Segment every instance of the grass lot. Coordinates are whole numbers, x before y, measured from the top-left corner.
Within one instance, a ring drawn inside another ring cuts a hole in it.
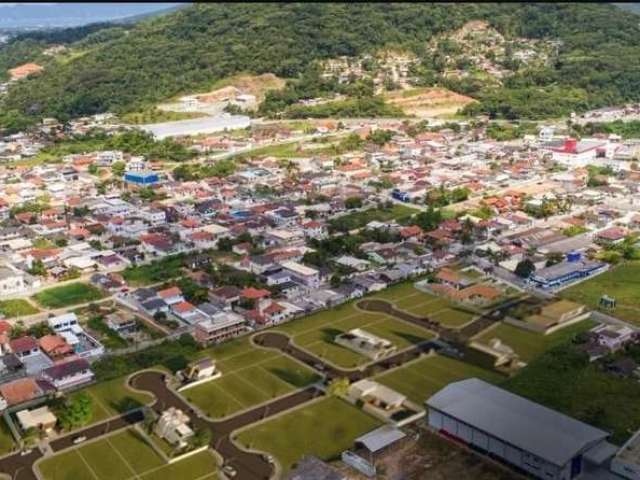
[[[7,318],[13,318],[21,316],[31,315],[36,313],[40,310],[37,309],[27,301],[23,299],[12,299],[8,300],[0,301],[0,314]]]
[[[613,310],[606,310],[605,313],[615,316],[627,321],[640,325],[640,281],[640,260],[620,265],[591,279],[585,281],[562,291],[560,295],[564,298],[587,305],[594,309],[598,309],[600,298],[605,294],[615,298],[618,306]]]
[[[498,338],[505,344],[512,348],[524,362],[529,362],[536,358],[547,350],[555,346],[566,342],[572,338],[578,333],[585,331],[595,326],[594,322],[589,320],[585,320],[573,325],[547,335],[528,331],[505,323],[501,323],[484,333],[476,339],[479,343],[488,344],[491,339]]]
[[[379,421],[346,402],[335,397],[327,397],[306,407],[290,412],[244,431],[236,437],[242,445],[270,453],[277,459],[285,472],[291,469],[302,456],[308,454],[314,455],[324,460],[330,460],[338,457],[342,451],[352,446],[353,440],[379,426]]]
[[[526,397],[592,425],[612,432],[611,442],[620,445],[635,431],[640,427],[640,384],[636,380],[619,378],[609,374],[596,362],[590,364],[586,354],[579,353],[572,344],[563,344],[545,353],[501,386],[515,393]]]
[[[305,150],[298,151],[299,142],[295,141],[293,142],[283,143],[261,147],[250,151],[248,155],[252,157],[265,156],[272,156],[282,158],[286,158],[305,157],[312,156],[314,152],[310,151],[303,151]]]
[[[165,281],[182,275],[182,271],[183,259],[183,255],[172,255],[145,265],[127,267],[122,273],[123,277],[129,285],[136,287]]]
[[[290,335],[296,345],[306,349],[321,358],[326,359],[343,368],[354,368],[371,361],[369,358],[334,343],[334,338],[339,334],[355,328],[360,328],[393,342],[398,348],[402,349],[433,337],[432,333],[424,329],[382,314],[365,312],[356,308],[355,303],[348,303],[333,309],[324,311],[275,328]],[[395,288],[397,296],[407,293],[406,288]]]
[[[0,457],[12,451],[16,446],[12,435],[3,417],[0,421]]]
[[[452,382],[474,377],[497,384],[503,377],[494,372],[447,357],[438,355],[431,355],[401,367],[377,376],[375,380],[405,395],[411,400],[422,406],[424,401],[443,387]]]
[[[365,210],[351,213],[342,216],[329,222],[332,227],[339,230],[345,230],[342,226],[346,226],[346,230],[349,230],[363,227],[367,224],[372,221],[386,222],[392,220],[397,220],[404,217],[408,217],[417,213],[417,209],[398,204],[394,204],[391,208],[387,209],[370,208]]]
[[[435,320],[448,327],[457,328],[471,321],[476,315],[470,311],[452,303],[445,299],[416,289],[411,283],[403,283],[386,290],[375,295],[376,298],[381,298],[391,302],[399,309],[404,310],[416,316],[427,316]]]
[[[210,351],[210,356],[216,360],[218,368],[222,371],[222,377],[184,391],[183,395],[191,402],[200,408],[211,418],[220,418],[265,402],[316,382],[320,377],[310,369],[276,351],[261,349],[251,345],[248,339],[241,339],[224,344]]]
[[[103,296],[100,290],[90,285],[80,282],[76,282],[61,286],[49,288],[34,295],[34,299],[42,306],[48,308],[60,308],[89,302],[101,299]]]
[[[74,393],[76,395],[81,392],[89,394],[93,401],[92,407],[93,409],[92,423],[100,422],[116,415],[141,406],[152,401],[152,395],[135,392],[126,388],[125,384],[126,378],[121,377],[115,379],[95,384]]]
[[[134,478],[138,480],[164,480],[168,479],[193,480],[212,480],[218,478],[216,462],[211,452],[202,452],[172,464],[166,464],[163,460],[145,441],[136,430],[129,429],[46,459],[37,465],[43,480],[125,480]]]

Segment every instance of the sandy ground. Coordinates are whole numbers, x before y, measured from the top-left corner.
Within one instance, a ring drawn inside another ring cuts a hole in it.
[[[406,90],[401,90],[387,93],[385,96],[388,102],[401,108],[405,113],[420,116],[435,116],[451,114],[455,113],[466,105],[475,101],[474,99],[443,88],[437,88],[426,88]]]
[[[485,459],[478,455],[432,433],[424,428],[413,427],[414,431],[408,439],[400,447],[385,455],[378,464],[377,480],[458,480],[462,479],[485,480],[525,480],[501,465]],[[335,466],[350,480],[369,480],[365,476],[357,473],[351,468],[337,462]],[[416,440],[416,433],[420,434]]]

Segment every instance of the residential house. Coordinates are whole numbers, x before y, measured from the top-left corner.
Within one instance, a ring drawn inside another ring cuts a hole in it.
[[[176,447],[182,448],[186,446],[189,439],[194,436],[194,432],[189,426],[190,418],[181,410],[174,407],[170,407],[162,413],[154,427],[154,433]]]
[[[220,312],[207,319],[196,323],[194,331],[194,338],[200,343],[206,345],[213,343],[217,343],[238,336],[246,331],[246,320],[241,316],[232,312]]]
[[[11,350],[19,359],[23,360],[28,357],[36,355],[40,353],[40,350],[38,345],[38,341],[34,338],[30,336],[23,336],[10,341],[9,344]]]
[[[11,265],[8,264],[0,267],[0,296],[21,293],[27,288],[25,281],[25,274]]]
[[[42,373],[42,377],[55,386],[59,391],[93,381],[94,375],[87,360],[82,357],[77,359],[54,365],[46,369]]]
[[[310,288],[318,288],[320,284],[320,278],[318,270],[293,261],[285,261],[280,264],[286,272],[290,273],[292,279],[301,283]]]
[[[43,389],[38,384],[34,378],[29,377],[20,379],[19,379],[0,385],[0,395],[4,400],[8,406],[11,406],[23,403],[34,399],[44,394]]]
[[[75,354],[73,349],[62,336],[55,334],[49,334],[38,339],[38,343],[41,349],[49,358],[55,362],[66,358]]]

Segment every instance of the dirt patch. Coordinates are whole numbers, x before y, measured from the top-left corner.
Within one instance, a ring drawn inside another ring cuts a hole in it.
[[[516,480],[524,478],[508,470],[504,467],[467,450],[423,428],[414,427],[410,437],[398,447],[384,455],[376,462],[378,471],[377,478],[387,480],[420,480],[424,479],[435,480],[470,479],[479,480]],[[335,466],[350,480],[367,480],[365,476],[359,474],[353,469],[344,465],[340,462],[336,462]],[[419,438],[415,437],[415,433],[419,433]]]
[[[219,83],[220,88],[213,90],[209,92],[196,95],[196,97],[202,101],[209,102],[222,101],[227,98],[242,94],[247,94],[255,96],[259,103],[263,100],[267,91],[282,89],[285,84],[284,80],[271,73],[268,73],[257,76],[249,75],[240,75],[231,77]]]
[[[421,116],[435,116],[455,113],[467,105],[476,101],[472,98],[452,91],[444,88],[434,87],[432,88],[420,88],[390,92],[385,95],[388,102],[400,108],[407,114]]]

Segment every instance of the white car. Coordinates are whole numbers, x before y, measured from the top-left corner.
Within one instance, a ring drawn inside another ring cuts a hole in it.
[[[224,474],[230,478],[232,478],[236,476],[237,474],[237,470],[236,472],[235,468],[230,465],[225,465],[222,470]]]
[[[73,439],[73,444],[78,444],[83,442],[87,440],[86,436],[79,436]]]

